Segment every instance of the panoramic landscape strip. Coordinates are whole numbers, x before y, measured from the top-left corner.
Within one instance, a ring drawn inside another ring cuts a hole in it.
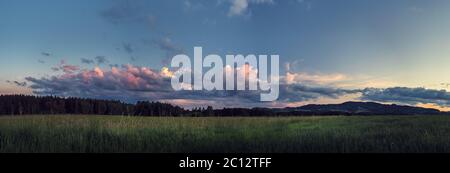
[[[310,172],[304,167],[311,167],[314,173],[326,167],[330,172],[362,166],[358,171],[379,168],[385,170],[384,166],[391,165],[401,167],[400,171],[430,162],[435,164],[425,169],[449,166],[450,152],[450,0],[210,0],[0,0],[0,163],[1,167],[19,164],[12,169],[31,168],[33,173],[42,167],[55,168],[60,166],[59,172],[80,168],[86,171],[83,166],[99,166],[104,173],[109,168],[122,172],[144,167],[143,171],[184,172],[189,171],[234,172],[241,168],[247,171],[264,172],[287,168],[291,171]]]

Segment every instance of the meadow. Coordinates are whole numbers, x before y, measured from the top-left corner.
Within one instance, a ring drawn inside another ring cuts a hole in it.
[[[450,116],[344,116],[278,117],[144,117],[62,115],[58,116],[0,116],[0,153],[54,153],[134,153],[138,152],[151,153],[407,153],[450,152]]]

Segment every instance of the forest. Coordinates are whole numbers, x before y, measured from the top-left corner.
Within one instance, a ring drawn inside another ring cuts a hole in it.
[[[115,115],[138,116],[207,116],[226,115],[230,116],[237,115],[241,116],[258,115],[269,115],[269,109],[264,109],[226,108],[219,110],[214,110],[211,105],[199,108],[194,108],[190,110],[177,106],[166,103],[146,101],[139,101],[135,104],[126,103],[116,100],[104,100],[84,98],[79,98],[71,97],[65,98],[54,96],[40,96],[18,95],[0,95],[0,115],[59,115],[63,114],[84,115]]]

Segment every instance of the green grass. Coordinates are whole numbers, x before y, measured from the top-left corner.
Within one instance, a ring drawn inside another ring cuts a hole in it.
[[[257,118],[229,117],[192,118],[160,117],[131,117],[109,116],[16,116],[14,117],[0,117],[0,152],[96,152],[137,152],[170,153],[176,152],[189,153],[207,152],[242,153],[250,152],[263,153],[318,153],[329,152],[333,153],[388,152],[400,153],[409,152],[450,152],[450,116],[386,116],[352,117],[333,116],[321,117],[261,117]]]

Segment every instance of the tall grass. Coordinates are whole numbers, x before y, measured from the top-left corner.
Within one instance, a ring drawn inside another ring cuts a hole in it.
[[[338,153],[371,152],[450,152],[450,117],[444,116],[377,116],[355,117],[340,117],[336,116],[322,117],[261,117],[257,118],[229,117],[194,118],[176,117],[132,117],[110,116],[17,116],[15,117],[0,117],[0,152],[61,152],[65,153],[80,152],[136,152],[169,153],[179,152],[186,153],[197,153],[201,152],[216,153],[244,153],[248,152],[265,153],[310,153],[325,152]]]

